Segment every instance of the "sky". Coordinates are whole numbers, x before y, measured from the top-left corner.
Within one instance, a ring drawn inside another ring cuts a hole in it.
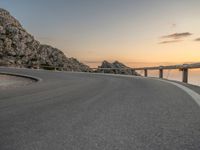
[[[198,62],[200,57],[200,20],[199,16],[200,12],[200,0],[13,0],[0,0],[0,7],[7,10],[16,18],[20,21],[24,28],[43,44],[48,44],[60,49],[69,57],[76,57],[81,61],[89,64],[90,65],[106,60],[111,61],[117,60],[129,64],[133,63],[139,65],[143,64],[166,63]]]

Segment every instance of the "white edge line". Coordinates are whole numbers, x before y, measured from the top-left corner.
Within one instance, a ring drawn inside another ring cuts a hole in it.
[[[191,96],[194,101],[200,106],[200,95],[196,92],[187,87],[175,82],[166,80],[153,78],[153,79],[157,80],[171,84],[175,85],[176,86],[185,92],[190,96]]]

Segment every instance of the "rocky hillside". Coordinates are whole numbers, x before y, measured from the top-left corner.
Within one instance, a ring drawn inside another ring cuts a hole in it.
[[[5,10],[0,8],[0,66],[13,66],[26,67],[47,66],[51,67],[53,66],[60,67],[64,67],[65,70],[78,71],[90,71],[90,68],[88,66],[81,63],[77,60],[73,58],[67,58],[64,54],[63,52],[56,48],[54,48],[48,45],[42,45],[39,41],[35,40],[33,36],[29,34],[15,18],[11,16],[9,12]]]
[[[139,76],[139,74],[132,69],[133,68],[128,67],[125,65],[117,61],[113,62],[114,63],[110,63],[107,61],[103,61],[101,66],[98,67],[97,72],[111,73],[116,74],[121,74],[130,75],[134,75]],[[108,70],[103,70],[100,68],[111,68]]]

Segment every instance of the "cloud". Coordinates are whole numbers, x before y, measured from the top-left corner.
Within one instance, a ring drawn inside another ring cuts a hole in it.
[[[172,40],[168,41],[163,41],[158,44],[163,44],[176,43],[181,42],[181,40]]]
[[[173,23],[172,25],[171,23],[171,28],[176,28],[177,26],[177,24]]]
[[[200,38],[197,38],[193,41],[197,41],[200,42]]]
[[[174,39],[178,39],[190,36],[193,34],[189,32],[184,32],[182,33],[176,33],[168,35],[162,36],[162,38],[169,38]]]

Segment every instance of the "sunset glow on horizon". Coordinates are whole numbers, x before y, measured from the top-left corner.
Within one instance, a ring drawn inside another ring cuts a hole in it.
[[[200,54],[200,21],[199,17],[200,11],[200,0],[167,0],[169,1],[161,0],[56,0],[40,0],[42,1],[22,0],[15,1],[9,0],[0,0],[0,7],[6,9],[22,23],[23,27],[27,29],[27,31],[34,35],[36,39],[43,43],[51,45],[60,49],[69,57],[74,57],[92,66],[96,66],[100,62],[104,60],[112,61],[117,60],[132,66],[140,66],[163,63],[164,65],[170,63],[199,62]]]

